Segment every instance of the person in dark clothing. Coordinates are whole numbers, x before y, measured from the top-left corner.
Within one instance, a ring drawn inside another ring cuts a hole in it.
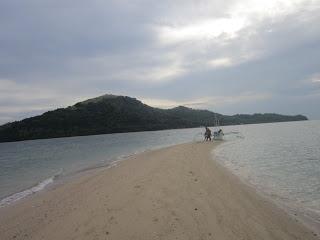
[[[205,131],[204,138],[205,136],[205,141],[211,141],[211,137],[212,135],[211,130],[207,127],[205,127]]]

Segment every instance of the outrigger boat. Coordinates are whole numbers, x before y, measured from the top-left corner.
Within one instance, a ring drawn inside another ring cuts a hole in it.
[[[224,133],[223,132],[218,119],[215,113],[214,129],[213,136],[213,140],[223,140]]]

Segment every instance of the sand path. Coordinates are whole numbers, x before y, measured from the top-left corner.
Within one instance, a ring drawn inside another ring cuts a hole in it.
[[[298,239],[305,240],[318,238],[313,233],[265,199],[256,194],[254,190],[239,182],[238,178],[232,175],[212,159],[211,154],[214,143],[193,143],[175,146],[164,149],[147,152],[134,156],[111,169],[101,169],[74,179],[52,189],[35,195],[12,206],[0,209],[0,239],[44,239],[49,240],[66,239],[105,239],[126,240],[176,239],[187,240],[206,239],[229,240]]]

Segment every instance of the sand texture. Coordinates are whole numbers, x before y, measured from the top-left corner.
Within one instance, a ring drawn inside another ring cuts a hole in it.
[[[169,239],[192,240],[202,239],[231,240],[261,240],[265,239],[298,240],[319,239],[313,233],[296,220],[259,195],[248,186],[240,182],[238,178],[231,174],[212,159],[211,152],[215,145],[214,143],[190,143],[144,153],[131,157],[127,160],[120,162],[118,166],[112,168],[93,171],[88,174],[77,177],[51,189],[34,195],[13,205],[0,209],[0,239],[39,239],[54,240],[85,239],[92,240],[96,239],[135,240]]]

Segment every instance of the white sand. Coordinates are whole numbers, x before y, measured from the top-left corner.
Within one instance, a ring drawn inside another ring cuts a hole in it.
[[[180,145],[160,150],[153,151],[140,154],[120,163],[118,167],[96,171],[84,176],[78,177],[64,184],[21,201],[14,205],[0,209],[0,239],[46,239],[50,240],[85,239],[149,240],[154,239],[179,239],[183,240],[208,239],[228,240],[297,239],[305,240],[317,238],[311,231],[271,203],[255,193],[253,189],[239,182],[239,179],[227,171],[213,160],[210,153],[214,146],[214,143],[197,143]]]

